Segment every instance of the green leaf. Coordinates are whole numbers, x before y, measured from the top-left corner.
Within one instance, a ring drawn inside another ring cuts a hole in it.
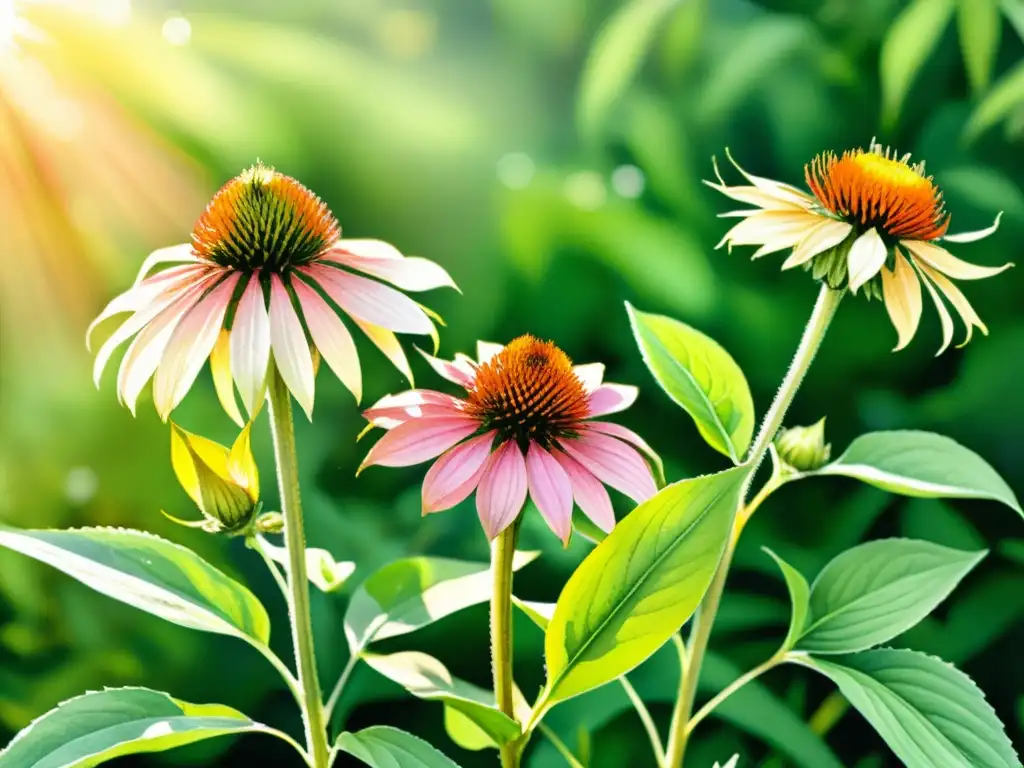
[[[1024,102],[1024,62],[1020,62],[999,79],[976,108],[967,123],[964,130],[965,135],[970,141],[1008,117],[1012,112]]]
[[[354,733],[346,732],[340,735],[334,748],[334,753],[344,752],[361,760],[372,768],[460,768],[455,763],[425,741],[399,729],[386,726],[373,726]]]
[[[627,303],[627,309],[634,335],[646,365],[665,392],[693,418],[703,438],[714,448],[729,457],[738,464],[750,443],[754,427],[754,407],[749,387],[741,370],[729,354],[713,340],[688,325],[664,316],[640,312]]]
[[[307,573],[309,582],[325,593],[337,591],[344,585],[355,570],[355,563],[348,561],[336,561],[331,553],[324,549],[316,548],[307,548],[305,552]],[[288,551],[286,547],[280,547],[273,544],[263,537],[256,537],[256,544],[270,559],[288,568]]]
[[[631,0],[611,15],[595,37],[593,45],[584,65],[579,92],[578,114],[581,130],[585,137],[595,138],[606,120],[611,109],[636,76],[657,33],[670,10],[674,8],[679,0]]]
[[[989,84],[993,64],[997,55],[1001,29],[1001,18],[998,0],[957,0],[957,17],[961,47],[968,76],[972,87],[975,92],[983,91]]]
[[[829,660],[801,658],[800,663],[829,677],[849,701],[871,724],[897,756],[909,768],[1017,768],[1021,765],[993,709],[970,678],[942,660],[909,650],[880,649]]]
[[[421,699],[438,701],[468,718],[490,738],[495,746],[509,743],[521,735],[521,729],[517,723],[496,708],[493,693],[452,676],[444,664],[435,658],[420,652],[409,651],[383,655],[365,653],[362,657],[367,664],[379,673],[405,688],[413,695]]]
[[[346,636],[352,653],[358,653],[372,642],[409,633],[467,607],[487,601],[490,597],[491,581],[489,565],[443,558],[417,557],[396,561],[384,566],[369,577],[356,589],[348,606],[344,620]],[[512,565],[516,571],[536,559],[538,552],[517,552]]]
[[[547,693],[551,702],[566,699],[606,683],[636,667],[663,645],[689,619],[707,590],[725,546],[749,467],[742,466],[719,473],[674,483],[634,510],[592,551],[572,575],[559,597],[545,636],[545,652],[548,674]]]
[[[20,530],[0,525],[0,545],[21,553],[52,566],[101,593],[181,626],[216,633],[236,636],[266,646],[270,633],[269,618],[262,604],[246,587],[226,576],[189,549],[144,532],[111,528],[91,528],[68,530]]]
[[[911,0],[893,22],[886,34],[881,46],[880,65],[883,124],[890,128],[897,122],[905,98],[917,74],[936,47],[953,14],[955,0]]]
[[[764,551],[774,559],[782,572],[790,595],[791,603],[791,619],[788,631],[782,646],[782,650],[789,650],[793,648],[804,631],[809,610],[810,588],[802,574],[783,560],[768,548],[764,547]]]
[[[868,542],[838,555],[821,572],[811,588],[809,616],[806,629],[796,646],[797,650],[818,653],[850,653],[868,648],[891,639],[917,624],[951,593],[958,583],[987,553],[955,550],[925,541],[905,539],[888,539]]]
[[[457,709],[446,705],[444,709],[444,724],[445,730],[454,743],[460,747],[469,751],[480,751],[495,748],[495,741],[471,719]]]
[[[163,751],[223,735],[256,732],[271,734],[293,743],[286,735],[251,720],[240,712],[222,705],[196,705],[174,699],[166,693],[140,688],[120,688],[88,693],[64,702],[23,729],[0,754],[0,768],[89,768],[120,756]]]
[[[546,631],[556,608],[556,604],[522,600],[512,595],[512,602],[517,607],[537,626],[542,630]]]
[[[1007,484],[983,458],[948,437],[921,431],[889,431],[872,433],[856,438],[838,459],[819,470],[815,474],[840,475],[854,478],[891,492],[916,497],[974,498],[998,501],[1023,514],[1020,504]]]

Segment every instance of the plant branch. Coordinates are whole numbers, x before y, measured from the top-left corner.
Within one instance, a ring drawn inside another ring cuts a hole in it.
[[[585,768],[582,764],[565,744],[550,727],[540,724],[539,728],[543,734],[552,744],[556,749],[565,759],[571,768]]]
[[[360,658],[359,653],[353,653],[348,660],[325,705],[325,721],[329,723],[335,708],[351,675],[355,668]]]
[[[779,656],[775,656],[745,673],[711,699],[696,713],[690,719],[685,729],[688,734],[694,730],[696,726],[731,695],[748,683],[781,663],[783,659]]]
[[[491,646],[494,687],[497,708],[511,719],[516,720],[514,704],[512,621],[512,599],[513,561],[518,534],[519,524],[518,518],[506,528],[492,543],[491,567],[493,582],[490,611],[491,627]],[[518,768],[520,751],[519,743],[510,743],[500,747],[500,755],[503,768]]]
[[[665,755],[664,748],[656,726],[646,705],[626,676],[622,675],[619,680],[638,715],[644,727],[651,745],[653,753],[659,766],[664,763]]]

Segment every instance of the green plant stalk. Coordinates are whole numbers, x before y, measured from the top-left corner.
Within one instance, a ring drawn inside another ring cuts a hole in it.
[[[753,668],[739,677],[710,700],[697,712],[689,720],[686,727],[686,734],[691,733],[701,721],[705,718],[730,696],[741,688],[761,675],[777,666],[785,660],[783,654],[778,654],[765,662]]]
[[[737,519],[743,519],[741,513],[754,476],[782,424],[786,414],[821,344],[845,291],[832,289],[823,282],[817,299],[789,369],[769,410],[765,416],[753,446],[749,451],[746,462],[751,468],[742,494]],[[669,768],[682,768],[689,733],[688,724],[692,712],[703,660],[721,600],[738,537],[732,535],[708,591],[695,615],[688,646],[689,660],[687,673],[681,685],[665,765]]]
[[[518,536],[519,522],[518,518],[492,541],[491,553],[493,585],[490,608],[490,622],[492,665],[496,703],[498,709],[512,720],[516,720],[514,702],[512,623],[512,599],[513,559]],[[500,757],[503,768],[518,768],[521,751],[518,741],[500,747]]]
[[[329,753],[322,698],[318,677],[312,631],[309,590],[305,553],[306,547],[298,475],[297,456],[289,390],[277,370],[273,366],[269,378],[269,400],[273,440],[283,515],[285,519],[285,544],[288,555],[288,607],[302,700],[303,720],[308,754],[313,768],[327,768],[329,764]]]

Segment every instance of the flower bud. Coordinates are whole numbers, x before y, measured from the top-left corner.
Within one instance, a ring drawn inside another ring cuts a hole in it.
[[[258,533],[269,534],[281,534],[284,530],[285,524],[284,519],[282,514],[278,512],[268,512],[258,516],[255,521],[255,529]]]
[[[804,427],[795,427],[781,430],[775,440],[775,446],[779,457],[787,469],[798,472],[812,471],[818,469],[828,462],[832,447],[824,441],[825,417],[813,425]]]
[[[234,535],[246,534],[250,532],[259,509],[259,482],[257,468],[251,452],[250,433],[251,421],[242,431],[230,449],[206,438],[183,430],[175,424],[171,424],[172,446],[172,465],[180,484],[197,505],[205,520],[196,522],[195,526],[211,532],[224,532]]]

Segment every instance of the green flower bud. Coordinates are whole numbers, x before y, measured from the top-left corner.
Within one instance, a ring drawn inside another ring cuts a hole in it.
[[[775,440],[775,447],[784,467],[791,471],[804,472],[818,469],[827,463],[830,457],[831,445],[825,443],[825,417],[813,425],[804,427],[795,427],[781,430]]]
[[[259,479],[250,444],[250,423],[242,431],[230,449],[206,438],[183,430],[175,424],[171,424],[172,446],[171,456],[173,469],[183,488],[198,506],[205,520],[186,523],[171,517],[177,522],[211,532],[225,532],[232,535],[249,534],[259,510]]]
[[[278,512],[268,512],[260,515],[256,518],[255,525],[255,529],[258,533],[269,534],[281,534],[284,530],[285,524],[284,519],[282,514]]]

